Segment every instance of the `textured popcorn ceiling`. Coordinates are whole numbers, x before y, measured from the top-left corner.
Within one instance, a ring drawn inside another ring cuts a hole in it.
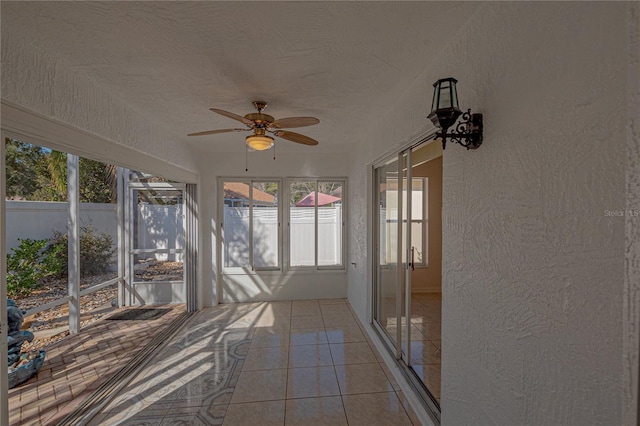
[[[266,112],[277,118],[291,116],[316,116],[322,121],[319,125],[298,130],[321,141],[318,147],[310,148],[283,141],[277,148],[299,152],[346,152],[354,135],[387,113],[414,80],[421,75],[452,35],[452,29],[470,17],[477,5],[467,3],[394,2],[2,2],[2,33],[18,37],[35,48],[53,55],[75,72],[82,74],[141,114],[164,128],[177,140],[207,151],[242,151],[244,135],[235,133],[187,139],[186,133],[219,128],[238,127],[236,122],[208,111],[210,107],[222,108],[242,115],[253,111],[251,100],[262,99],[270,102]],[[405,112],[426,118],[432,93],[424,93],[423,109]]]

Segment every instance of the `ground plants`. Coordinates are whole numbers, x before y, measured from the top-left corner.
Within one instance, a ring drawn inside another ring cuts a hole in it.
[[[90,224],[83,224],[80,228],[80,271],[82,276],[88,276],[106,273],[116,250],[111,236],[103,232],[97,230]],[[59,276],[66,276],[68,264],[68,235],[55,230],[46,252],[55,258],[55,267],[59,272]]]
[[[68,235],[55,230],[51,238],[38,240],[28,239],[19,239],[20,245],[12,249],[12,253],[7,255],[7,292],[9,296],[26,295],[43,284],[47,278],[64,278],[68,272]],[[110,235],[96,230],[90,223],[80,226],[80,272],[83,277],[106,273],[116,250]]]
[[[28,294],[32,289],[36,288],[43,279],[52,275],[47,266],[45,250],[49,240],[45,239],[40,240],[26,239],[19,239],[20,245],[12,250],[12,254],[7,254],[7,293],[12,296]]]

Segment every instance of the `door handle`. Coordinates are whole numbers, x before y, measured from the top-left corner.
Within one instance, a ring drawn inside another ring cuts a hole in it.
[[[415,271],[415,263],[414,259],[415,251],[415,247],[412,246],[411,251],[411,267],[412,271]]]

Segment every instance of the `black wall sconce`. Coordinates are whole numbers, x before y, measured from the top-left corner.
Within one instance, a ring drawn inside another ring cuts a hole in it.
[[[446,78],[438,80],[434,84],[434,92],[431,112],[428,117],[441,131],[436,133],[436,139],[441,138],[444,151],[448,137],[452,142],[457,143],[468,149],[476,149],[482,144],[483,134],[483,119],[482,114],[476,113],[472,114],[470,109],[463,113],[459,109],[456,86],[457,80],[454,78]],[[461,114],[463,120],[456,125],[455,129],[448,133],[447,132],[457,121]]]

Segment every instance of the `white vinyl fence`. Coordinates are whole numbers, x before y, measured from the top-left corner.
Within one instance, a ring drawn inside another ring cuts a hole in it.
[[[7,252],[11,254],[11,249],[19,246],[19,239],[46,239],[51,237],[54,230],[65,233],[67,229],[68,206],[67,202],[6,201],[6,244]],[[151,205],[143,203],[139,205],[139,211],[137,221],[134,227],[137,231],[136,248],[143,248],[180,249],[184,247],[183,210],[182,205]],[[81,203],[80,210],[81,226],[91,224],[95,230],[106,233],[112,237],[113,243],[117,245],[117,220],[115,204]],[[182,260],[182,255],[155,254],[157,260]]]
[[[138,215],[137,222],[134,227],[137,231],[137,240],[134,248],[143,249],[184,249],[183,205],[159,205],[142,203],[138,205]],[[174,254],[158,253],[150,256],[142,255],[142,257],[155,257],[155,259],[162,261],[183,261],[183,253]]]
[[[249,207],[234,207],[224,206],[224,232],[225,238],[223,263],[225,267],[245,267],[249,265]],[[292,266],[315,266],[315,209],[307,207],[290,207],[290,253]],[[254,266],[259,267],[277,266],[278,232],[278,220],[276,208],[268,207],[253,207],[254,221]],[[342,257],[342,207],[340,205],[333,207],[324,207],[318,208],[318,265],[335,265],[340,264]]]
[[[66,233],[68,216],[68,203],[62,202],[16,201],[6,201],[6,244],[7,252],[11,254],[11,249],[19,246],[19,239],[49,239],[55,231]],[[116,204],[80,203],[80,214],[81,226],[90,224],[97,230],[109,234],[117,244],[117,229]]]

